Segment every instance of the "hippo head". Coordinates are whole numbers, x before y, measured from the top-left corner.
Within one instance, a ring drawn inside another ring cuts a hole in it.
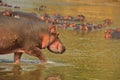
[[[58,36],[47,48],[48,48],[48,50],[54,53],[60,53],[60,54],[64,52],[65,51],[65,47],[64,46],[60,40]]]
[[[42,48],[47,48],[50,52],[57,53],[63,53],[65,50],[65,48],[63,44],[59,38],[58,35],[59,37],[59,33],[57,32],[55,27],[54,26],[50,26],[49,29],[49,34],[44,35],[43,39],[42,37],[42,42],[41,46],[43,46],[40,48],[44,49]]]
[[[48,50],[54,53],[60,53],[60,54],[64,52],[65,50],[65,48],[63,44],[59,38],[58,35],[59,37],[59,33],[57,32],[55,27],[53,26],[51,27],[49,27],[50,35],[51,35],[50,38],[51,38],[50,41],[51,39],[50,43],[47,48]]]

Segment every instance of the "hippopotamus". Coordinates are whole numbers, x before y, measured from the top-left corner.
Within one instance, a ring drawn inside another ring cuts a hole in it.
[[[45,49],[46,48],[51,52],[59,54],[63,53],[65,51],[65,47],[59,38],[59,33],[56,29],[55,26],[50,25],[46,23],[42,22],[38,20],[35,20],[37,21],[22,18],[18,18],[5,16],[1,14],[0,15],[0,47],[0,53],[1,55],[4,54],[14,53],[14,63],[16,64],[20,63],[20,60],[23,53],[25,53],[29,55],[37,57],[39,60],[40,58],[41,63],[45,63],[48,61],[44,58],[46,57],[41,53],[41,49]]]
[[[116,28],[118,29],[109,29],[105,31],[105,39],[110,39],[108,38],[115,39],[120,39],[120,28]]]
[[[114,39],[120,39],[120,31],[113,31],[111,34],[111,38]]]

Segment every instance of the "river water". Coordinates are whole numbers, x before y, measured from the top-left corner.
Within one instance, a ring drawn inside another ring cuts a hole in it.
[[[21,8],[19,9],[0,7],[0,10],[10,9],[30,12],[34,12],[38,14],[48,13],[49,14],[53,14],[58,13],[64,16],[70,16],[68,15],[75,16],[81,14],[85,15],[86,19],[86,21],[91,22],[96,24],[101,23],[104,19],[108,18],[112,20],[113,24],[105,28],[98,30],[91,31],[90,33],[82,35],[75,31],[71,30],[59,29],[61,41],[62,40],[66,47],[66,51],[64,54],[58,55],[48,52],[48,50],[42,50],[48,60],[47,64],[42,66],[39,62],[39,60],[33,57],[26,55],[23,56],[21,65],[13,65],[12,63],[13,59],[13,55],[0,55],[0,80],[120,80],[120,40],[109,39],[109,40],[104,39],[104,31],[107,29],[112,28],[116,28],[120,27],[120,1],[118,0],[105,0],[107,1],[101,0],[98,1],[94,0],[83,0],[85,1],[77,0],[3,0],[6,2],[14,6],[20,6]],[[32,9],[40,6],[41,5],[46,5],[47,9],[40,11],[35,11]]]

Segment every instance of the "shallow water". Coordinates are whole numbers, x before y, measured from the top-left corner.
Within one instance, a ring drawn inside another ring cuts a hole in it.
[[[49,52],[46,50],[42,50],[48,60],[47,64],[45,65],[41,65],[38,59],[25,55],[23,56],[21,65],[17,65],[17,66],[12,64],[13,60],[13,55],[8,55],[0,56],[0,80],[53,80],[53,78],[57,80],[120,80],[120,57],[119,59],[120,53],[120,40],[115,40],[109,39],[111,40],[105,40],[104,37],[104,30],[108,29],[109,28],[115,28],[120,27],[120,4],[119,0],[117,2],[106,0],[106,2],[103,0],[98,1],[94,0],[87,0],[83,1],[75,0],[30,0],[32,1],[26,0],[3,0],[14,6],[18,5],[19,7],[20,5],[21,9],[15,9],[13,10],[18,10],[39,13],[37,14],[47,13],[51,14],[58,13],[65,16],[66,15],[70,15],[75,16],[79,14],[82,14],[86,16],[86,21],[91,22],[97,24],[97,23],[101,23],[104,19],[109,18],[113,20],[113,24],[108,27],[101,30],[95,30],[87,34],[81,35],[75,31],[69,30],[63,30],[65,29],[60,30],[60,37],[67,49],[65,53],[61,55],[54,54]],[[41,5],[46,5],[47,9],[37,12],[36,12],[32,9]],[[14,8],[10,8],[0,7],[0,10],[8,9],[12,9]]]

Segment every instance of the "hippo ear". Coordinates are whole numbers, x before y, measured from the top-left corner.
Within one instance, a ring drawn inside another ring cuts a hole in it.
[[[52,33],[56,33],[56,26],[49,26],[49,32]]]

